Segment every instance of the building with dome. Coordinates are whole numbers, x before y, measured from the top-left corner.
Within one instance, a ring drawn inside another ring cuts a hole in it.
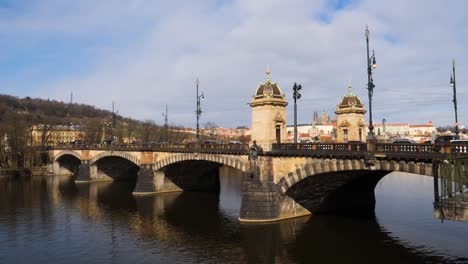
[[[266,81],[258,86],[250,104],[252,111],[251,144],[255,140],[257,144],[265,150],[271,150],[271,143],[285,143],[287,140],[286,115],[286,110],[287,102],[284,95],[281,91],[280,87],[275,83],[271,82],[269,76],[271,71],[267,70],[267,77]]]
[[[352,141],[365,141],[367,132],[366,133],[365,115],[366,111],[362,102],[360,98],[356,95],[352,93],[351,88],[351,84],[348,87],[348,92],[341,100],[339,104],[335,113],[337,117],[336,130],[336,142],[340,143]]]

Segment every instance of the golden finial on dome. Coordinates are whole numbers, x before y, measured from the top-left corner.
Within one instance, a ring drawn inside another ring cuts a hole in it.
[[[270,72],[269,65],[267,65],[266,76],[267,74],[267,78],[268,82],[270,79],[269,74],[270,76]]]

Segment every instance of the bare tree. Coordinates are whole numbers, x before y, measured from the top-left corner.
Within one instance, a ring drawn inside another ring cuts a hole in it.
[[[103,127],[102,123],[98,120],[89,120],[85,125],[84,131],[85,137],[85,142],[88,144],[97,144],[101,143],[104,136],[103,133]]]
[[[143,142],[149,142],[153,140],[156,125],[155,125],[154,121],[150,120],[145,120],[147,121],[144,121],[141,127],[141,137]]]
[[[216,139],[218,137],[217,130],[218,126],[213,122],[209,121],[204,125],[205,131],[204,135],[205,134],[209,139]]]
[[[7,131],[8,137],[7,143],[9,147],[9,154],[11,162],[10,166],[16,168],[23,168],[25,164],[24,163],[26,151],[27,141],[27,126],[23,118],[21,118],[21,115],[15,112],[11,112],[6,118],[9,119]]]

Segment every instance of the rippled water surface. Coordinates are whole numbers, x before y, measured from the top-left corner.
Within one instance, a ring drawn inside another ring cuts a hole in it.
[[[171,193],[139,197],[131,195],[135,183],[121,182],[106,182],[86,184],[76,184],[68,177],[48,176],[19,179],[0,177],[0,263],[247,263],[468,263],[468,223],[434,220],[432,178],[410,174],[394,173],[381,180],[376,189],[377,206],[375,219],[362,219],[334,216],[316,216],[295,219],[272,224],[250,225],[240,224],[237,219],[240,205],[240,178],[221,178],[221,193]]]

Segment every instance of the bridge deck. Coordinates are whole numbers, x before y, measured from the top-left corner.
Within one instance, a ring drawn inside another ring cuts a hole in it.
[[[374,153],[369,152],[365,143],[309,143],[305,144],[284,143],[280,144],[272,144],[272,150],[267,152],[261,152],[260,155],[275,156],[290,156],[332,158],[356,158],[361,159],[369,158],[371,154],[377,159],[394,160],[430,161],[436,158],[441,158],[448,153],[457,153],[461,156],[468,156],[468,145],[464,144],[450,144],[446,145],[432,144],[408,144],[376,143]],[[153,144],[149,145],[135,144],[122,145],[116,144],[107,145],[103,144],[101,145],[83,145],[79,146],[75,145],[54,146],[50,149],[63,150],[105,150],[136,151],[149,152],[147,151],[162,152],[195,153],[223,154],[236,155],[249,155],[249,146],[245,144]]]

